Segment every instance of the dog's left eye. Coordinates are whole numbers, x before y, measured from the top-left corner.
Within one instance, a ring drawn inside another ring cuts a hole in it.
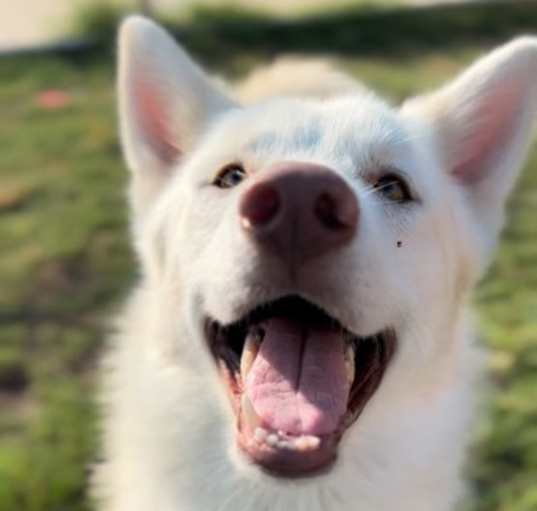
[[[386,199],[392,202],[402,203],[412,201],[413,198],[408,185],[400,176],[390,173],[380,178],[374,185],[374,189]]]
[[[216,186],[220,188],[231,188],[236,186],[246,178],[246,172],[243,167],[239,164],[231,164],[224,167],[219,173],[213,183]]]

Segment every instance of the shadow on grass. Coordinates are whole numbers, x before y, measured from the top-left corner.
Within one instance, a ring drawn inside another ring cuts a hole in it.
[[[282,20],[258,12],[230,7],[202,7],[194,10],[189,22],[179,23],[171,17],[157,20],[179,39],[198,60],[218,71],[229,70],[230,63],[238,56],[245,54],[255,58],[266,59],[282,53],[325,54],[387,58],[394,57],[407,58],[426,55],[439,49],[448,50],[454,47],[502,42],[521,34],[537,32],[537,0],[499,0],[464,4],[438,5],[419,7],[380,8],[352,6],[298,19]],[[90,4],[73,19],[72,26],[79,39],[62,46],[14,54],[19,60],[26,57],[29,61],[42,54],[59,57],[77,69],[98,63],[108,65],[115,59],[115,42],[118,25],[128,12],[120,8],[104,4]],[[3,58],[4,64],[10,59]]]
[[[183,41],[193,53],[215,67],[224,67],[233,54],[245,51],[269,56],[284,52],[358,54],[378,56],[391,56],[404,55],[457,45],[504,39],[523,33],[537,31],[537,0],[521,0],[451,5],[442,5],[414,8],[389,8],[376,9],[356,6],[292,20],[275,19],[259,13],[227,7],[213,8],[206,7],[195,10],[189,23],[178,24],[168,19],[159,20]],[[102,6],[88,9],[79,15],[75,24],[77,32],[93,41],[97,47],[107,46],[111,49],[118,23],[125,13],[119,9]]]
[[[257,15],[224,10],[201,10],[196,13],[194,24],[177,32],[179,36],[189,47],[213,61],[227,58],[230,52],[245,48],[267,54],[273,54],[285,51],[294,51],[318,53],[359,54],[382,56],[405,54],[436,48],[478,42],[482,40],[508,38],[514,35],[537,29],[537,2],[532,1],[438,6],[422,8],[403,8],[384,10],[347,9],[319,16],[292,21],[277,21]]]

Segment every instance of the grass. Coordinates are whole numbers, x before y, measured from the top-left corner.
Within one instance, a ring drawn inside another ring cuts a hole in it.
[[[2,149],[0,164],[0,489],[0,509],[24,511],[86,511],[92,508],[87,497],[88,466],[96,457],[95,365],[106,335],[107,321],[137,275],[128,242],[124,193],[127,176],[117,142],[113,84],[113,61],[108,29],[99,32],[101,44],[86,52],[5,58],[0,67],[0,138]],[[424,10],[412,18],[404,11],[351,11],[287,23],[275,22],[258,15],[204,11],[196,15],[194,24],[179,28],[181,39],[209,66],[233,78],[287,48],[295,52],[334,54],[350,72],[397,101],[407,95],[439,85],[483,50],[537,24],[537,6],[533,1],[513,4],[441,10]],[[510,222],[495,263],[476,296],[485,341],[493,351],[491,372],[497,389],[490,402],[490,416],[479,428],[469,469],[477,498],[467,506],[472,511],[537,511],[537,292],[537,148],[533,149],[522,179],[510,204]],[[40,107],[41,92],[50,88],[68,92],[68,104],[56,109]]]

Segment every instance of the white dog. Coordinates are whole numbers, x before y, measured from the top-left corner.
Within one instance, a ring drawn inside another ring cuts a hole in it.
[[[537,38],[522,37],[487,55],[442,89],[393,108],[350,78],[321,63],[284,62],[253,76],[242,88],[245,103],[213,84],[162,29],[147,19],[131,17],[122,24],[119,40],[119,99],[123,145],[132,176],[133,239],[142,266],[140,282],[120,320],[119,333],[107,359],[105,444],[107,459],[98,472],[97,485],[103,509],[114,511],[440,511],[453,509],[463,493],[461,469],[473,412],[474,396],[482,369],[468,317],[469,294],[489,263],[503,220],[505,202],[527,153],[537,106]]]

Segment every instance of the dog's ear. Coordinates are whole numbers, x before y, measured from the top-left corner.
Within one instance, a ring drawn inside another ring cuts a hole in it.
[[[523,37],[501,47],[479,60],[452,82],[432,94],[411,99],[402,106],[403,115],[418,116],[430,123],[443,164],[459,184],[466,189],[478,221],[486,227],[491,241],[496,235],[502,224],[505,201],[525,160],[532,133],[532,126],[537,116],[537,37]]]
[[[133,173],[131,196],[136,213],[141,213],[148,207],[206,126],[218,114],[233,106],[232,102],[216,89],[200,68],[195,65],[185,53],[163,29],[153,22],[140,16],[131,16],[122,23],[119,33],[118,87],[121,134],[123,147],[127,162]]]

